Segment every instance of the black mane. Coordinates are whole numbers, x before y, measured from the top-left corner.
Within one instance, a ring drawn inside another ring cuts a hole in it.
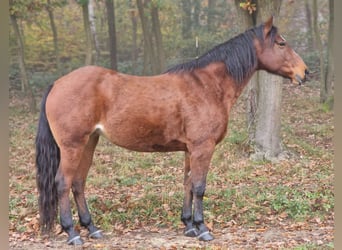
[[[264,41],[263,31],[264,25],[259,25],[259,26],[252,28],[237,36],[223,43],[218,45],[198,58],[194,60],[181,64],[175,66],[167,70],[166,72],[171,73],[185,72],[204,67],[213,62],[224,62],[228,73],[239,83],[243,81],[257,66],[257,58],[253,40],[256,37],[262,44]],[[274,39],[277,32],[277,28],[273,26],[270,33],[272,45],[274,43]]]

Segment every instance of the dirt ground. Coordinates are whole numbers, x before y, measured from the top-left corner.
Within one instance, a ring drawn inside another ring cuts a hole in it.
[[[104,231],[104,238],[99,240],[95,240],[87,238],[87,232],[82,230],[81,235],[84,241],[84,246],[68,246],[66,243],[67,235],[63,233],[48,239],[44,239],[39,237],[22,240],[14,238],[10,239],[10,249],[28,249],[32,250],[39,249],[166,249],[250,249],[296,249],[295,247],[300,245],[307,246],[299,249],[331,249],[334,247],[325,243],[333,241],[333,217],[327,221],[323,221],[314,220],[307,223],[299,222],[295,224],[289,224],[285,221],[281,222],[275,227],[242,227],[233,225],[229,228],[213,228],[214,241],[208,242],[201,242],[196,239],[183,236],[182,229],[175,231],[170,231],[170,229],[163,229],[156,231],[150,228],[146,228],[132,231],[119,235],[115,235]]]

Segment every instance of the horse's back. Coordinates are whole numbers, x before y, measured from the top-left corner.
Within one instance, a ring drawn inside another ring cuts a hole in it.
[[[92,132],[99,131],[115,144],[137,151],[157,151],[186,149],[184,144],[178,141],[182,131],[182,125],[180,93],[175,82],[171,80],[172,76],[168,76],[166,81],[165,75],[142,77],[123,74],[97,66],[87,66],[78,69],[64,76],[56,81],[48,97],[46,105],[47,116],[52,130],[56,138],[57,143],[69,145],[84,144]]]

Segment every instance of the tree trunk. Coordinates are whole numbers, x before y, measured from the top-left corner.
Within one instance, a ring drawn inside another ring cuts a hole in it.
[[[100,52],[99,43],[96,30],[96,26],[94,8],[94,0],[89,0],[89,6],[88,4],[89,12],[89,18],[91,35],[92,39],[91,38],[93,45],[91,46],[95,48],[95,53],[94,62],[96,65],[98,61],[100,56]]]
[[[257,152],[261,153],[266,159],[270,159],[279,155],[282,151],[281,140],[280,136],[281,120],[281,112],[282,90],[282,80],[279,76],[275,76],[265,72],[259,72],[259,86],[258,105],[255,136],[255,143],[257,148]]]
[[[186,39],[191,38],[191,23],[192,25],[191,18],[191,1],[187,0],[182,0],[182,8],[183,12],[182,17],[182,35],[183,39]]]
[[[53,9],[51,4],[51,0],[47,0],[47,10],[49,17],[51,28],[53,35],[53,39],[55,55],[56,65],[58,74],[62,74],[61,70],[59,54],[58,42],[58,38],[57,29],[55,24],[54,17]]]
[[[116,70],[117,68],[117,53],[116,36],[115,17],[115,9],[113,0],[106,0],[107,17],[108,21],[109,44],[110,52],[111,69]]]
[[[308,43],[308,47],[311,48],[315,48],[315,44],[313,38],[313,34],[314,34],[312,26],[312,22],[311,9],[308,0],[305,0],[305,8],[307,23],[308,32],[307,33]]]
[[[328,41],[328,46],[327,61],[325,80],[325,85],[326,93],[327,99],[326,97],[325,103],[327,103],[330,110],[333,108],[334,97],[333,93],[334,75],[334,67],[333,59],[334,52],[333,52],[334,30],[334,0],[329,0],[329,20]]]
[[[85,1],[85,3],[81,4],[82,8],[83,20],[84,24],[84,28],[86,39],[86,50],[85,65],[89,65],[93,63],[92,48],[92,43],[90,27],[89,12],[89,10],[88,5],[89,1]]]
[[[159,63],[156,64],[157,68],[156,67],[157,73],[160,73],[165,70],[165,56],[163,48],[162,37],[161,29],[160,24],[159,18],[158,7],[155,3],[152,2],[151,7],[152,28],[155,37],[156,47],[156,56],[155,60],[158,60]]]
[[[17,19],[15,15],[10,15],[10,17],[11,23],[14,29],[15,34],[17,38],[18,49],[19,65],[21,77],[21,89],[24,94],[29,97],[29,107],[31,112],[36,112],[36,102],[33,93],[32,89],[29,84],[28,78],[25,61],[24,46],[21,33],[18,26]]]
[[[257,153],[255,156],[259,157],[261,156],[267,159],[273,159],[278,157],[282,151],[281,138],[280,139],[281,117],[282,87],[283,79],[279,76],[273,75],[263,71],[258,71],[258,100],[256,117],[255,144]],[[268,19],[271,15],[278,16],[280,11],[281,0],[258,0],[257,5],[257,23],[261,23]]]
[[[318,25],[318,13],[317,0],[313,0],[313,27],[315,35],[315,41],[317,48],[319,52],[320,64],[320,79],[321,83],[320,94],[320,100],[323,104],[327,99],[327,92],[325,84],[325,65],[324,56],[323,45],[321,40],[320,33]]]
[[[131,11],[132,32],[132,55],[131,53],[132,59],[132,73],[134,74],[138,72],[136,72],[137,64],[137,20],[136,11],[134,8],[132,0],[130,3]]]
[[[152,74],[156,74],[158,73],[156,64],[158,63],[154,60],[155,57],[156,59],[155,54],[153,49],[152,36],[147,18],[144,11],[144,5],[146,5],[150,2],[145,0],[143,4],[142,0],[137,0],[137,4],[140,18],[143,32],[144,44],[144,65],[143,74],[149,74],[149,70]],[[150,68],[150,70],[147,69]]]

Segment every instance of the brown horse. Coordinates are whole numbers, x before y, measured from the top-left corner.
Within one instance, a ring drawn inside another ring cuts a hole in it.
[[[87,207],[84,191],[88,171],[92,162],[94,150],[101,134],[113,143],[130,150],[150,152],[185,151],[184,200],[181,219],[185,225],[184,235],[207,241],[214,239],[204,222],[202,201],[206,185],[206,178],[210,162],[216,145],[223,139],[226,134],[229,114],[232,106],[255,71],[264,70],[291,79],[293,83],[299,84],[306,79],[307,68],[304,62],[291,48],[273,25],[273,17],[266,22],[251,29],[216,47],[197,59],[174,67],[161,75],[146,77],[133,76],[94,66],[82,67],[60,78],[50,87],[43,98],[36,142],[37,185],[40,194],[39,201],[41,228],[43,232],[50,232],[56,220],[59,202],[60,220],[63,229],[68,235],[68,244],[82,244],[82,239],[74,228],[70,206],[69,194],[71,189],[77,206],[80,224],[89,230],[89,237],[102,238],[102,233],[93,223]]]

